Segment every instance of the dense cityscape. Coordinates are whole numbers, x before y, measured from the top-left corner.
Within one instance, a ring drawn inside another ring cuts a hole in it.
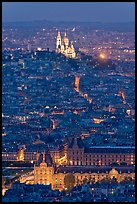
[[[135,202],[135,93],[135,38],[134,23],[100,23],[56,22],[42,20],[42,21],[2,23],[2,28],[2,196],[2,202],[85,202],[89,201],[94,202]]]

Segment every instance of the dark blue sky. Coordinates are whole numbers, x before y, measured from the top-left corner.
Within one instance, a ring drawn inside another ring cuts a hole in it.
[[[4,2],[6,3],[2,3],[2,18],[3,22],[20,21],[42,20],[44,19],[48,20],[57,21],[71,21],[92,22],[98,21],[103,22],[126,22],[135,21],[135,3],[119,2]]]

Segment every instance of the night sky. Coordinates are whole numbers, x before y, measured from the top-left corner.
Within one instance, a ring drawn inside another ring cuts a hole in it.
[[[68,2],[4,2],[6,3],[2,3],[2,18],[3,22],[22,21],[41,20],[46,19],[44,20],[59,21],[71,21],[92,22],[97,22],[95,21],[104,22],[130,22],[135,20],[135,3],[131,2],[132,3],[122,2]]]

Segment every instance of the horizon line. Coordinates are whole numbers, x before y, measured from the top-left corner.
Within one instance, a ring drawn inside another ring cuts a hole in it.
[[[53,23],[61,23],[59,22],[68,23],[135,23],[134,19],[133,21],[84,21],[70,20],[64,20],[66,21],[58,20],[59,21],[54,20],[40,19],[35,19],[33,20],[24,20],[10,21],[3,21],[2,19],[2,23],[25,23],[34,22],[41,21],[45,21]]]

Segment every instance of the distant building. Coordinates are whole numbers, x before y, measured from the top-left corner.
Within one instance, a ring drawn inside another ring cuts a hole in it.
[[[67,174],[73,174],[75,178],[75,185],[82,184],[84,179],[85,179],[91,183],[100,181],[104,179],[114,179],[120,182],[126,179],[127,178],[135,180],[135,170],[133,165],[132,167],[126,166],[120,166],[113,168],[115,167],[107,166],[79,166],[75,165],[71,166],[70,165],[64,166],[61,165],[57,167],[54,164],[50,155],[44,153],[40,155],[39,159],[34,166],[34,184],[42,184],[47,185],[51,184],[53,190],[56,189],[62,190],[65,188],[64,179]]]
[[[128,165],[134,165],[135,163],[135,149],[134,147],[126,146],[107,147],[101,146],[95,146],[90,148],[84,147],[84,145],[81,138],[72,138],[72,140],[68,143],[70,144],[64,144],[64,146],[60,146],[48,149],[47,151],[46,148],[45,144],[42,144],[32,145],[32,149],[30,149],[30,145],[27,149],[21,149],[17,152],[2,152],[2,160],[5,161],[11,161],[15,160],[22,161],[34,161],[32,162],[38,161],[38,159],[43,151],[46,150],[51,157],[54,164],[58,166],[59,165],[80,166],[91,166],[89,165],[98,166],[109,166],[113,164],[119,164],[124,163]]]
[[[9,153],[5,152],[2,152],[2,161],[16,161],[17,159],[17,152],[7,152]]]
[[[73,45],[72,42],[70,44],[68,37],[66,35],[66,31],[64,37],[65,38],[61,39],[61,35],[59,31],[56,39],[56,52],[64,54],[66,57],[70,58],[74,58],[76,57],[76,53]]]
[[[123,180],[128,177],[134,179],[135,175],[134,170],[134,166],[128,166],[135,163],[135,159],[134,148],[120,147],[96,147],[88,149],[83,146],[81,139],[75,138],[71,140],[70,144],[65,146],[64,151],[62,149],[49,151],[49,153],[45,154],[46,153],[40,154],[39,158],[34,166],[34,184],[43,184],[47,185],[51,184],[53,189],[57,189],[62,190],[64,187],[64,180],[65,176],[69,173],[73,174],[75,177],[75,185],[82,183],[84,179],[93,180],[96,182],[105,179],[115,179],[119,182]],[[129,165],[120,166],[115,164],[115,168],[110,165],[116,163],[120,164],[120,163],[124,162]]]
[[[117,147],[119,146],[113,147],[95,146],[90,148],[84,147],[84,146],[81,139],[79,138],[73,138],[68,147],[67,155],[67,159],[68,165],[100,165],[110,165],[114,163],[120,164],[124,162],[125,163],[129,165],[131,164],[135,164],[135,151],[134,147],[121,147],[123,146]]]

